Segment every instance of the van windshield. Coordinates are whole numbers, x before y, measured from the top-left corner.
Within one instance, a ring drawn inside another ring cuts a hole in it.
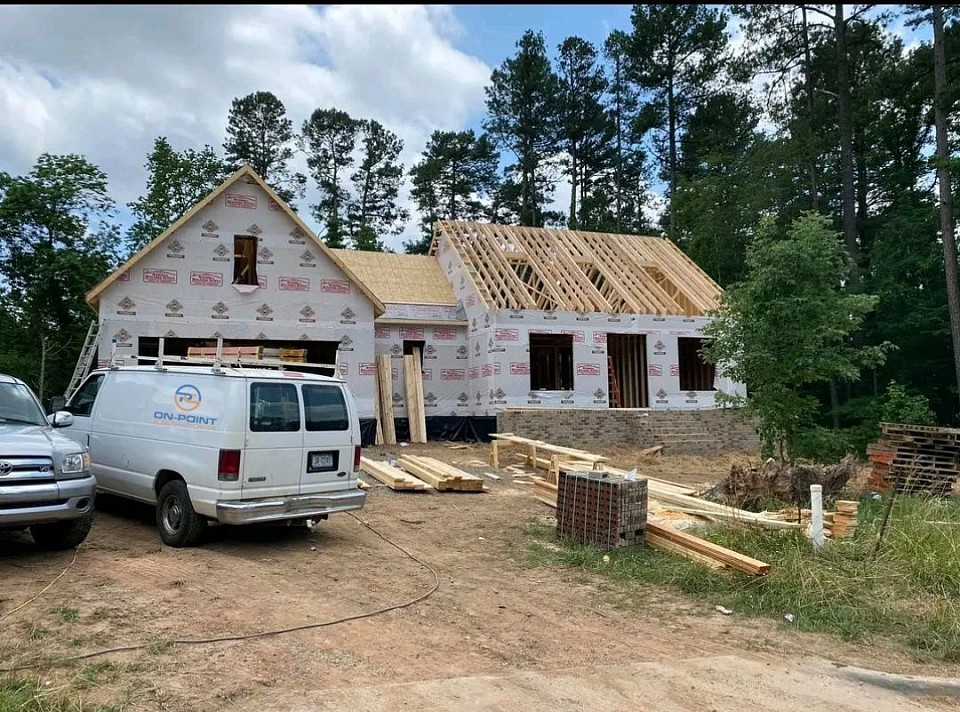
[[[47,423],[43,412],[29,388],[21,384],[13,383],[0,383],[0,425],[13,424],[46,425]]]
[[[349,429],[349,419],[347,409],[342,390],[338,386],[315,385],[304,384],[302,389],[303,393],[306,427],[307,431],[343,431]]]

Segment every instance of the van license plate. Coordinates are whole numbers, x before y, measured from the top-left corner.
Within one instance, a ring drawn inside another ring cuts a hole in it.
[[[317,470],[332,469],[334,465],[332,453],[311,453],[310,468],[312,470]]]

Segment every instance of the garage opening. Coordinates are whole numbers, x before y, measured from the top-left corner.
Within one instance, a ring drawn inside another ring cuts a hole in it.
[[[607,333],[609,408],[647,408],[649,402],[646,357],[646,336],[642,334],[627,334]]]
[[[700,338],[680,337],[678,341],[680,391],[715,391],[715,366],[706,362],[701,355],[701,349],[709,340]]]
[[[565,335],[529,333],[530,367],[530,390],[535,391],[541,390],[554,391],[573,391],[573,335]]]
[[[272,340],[238,339],[223,339],[223,347],[261,347],[261,355],[266,358],[280,358],[282,354],[289,358],[295,359],[299,358],[308,363],[335,364],[339,345],[338,341]],[[164,356],[187,356],[189,347],[217,348],[217,339],[176,338],[164,338]],[[138,341],[138,356],[157,357],[159,350],[159,337],[140,337]],[[299,366],[292,359],[289,365],[284,368],[330,375],[329,369],[318,369],[307,366]]]

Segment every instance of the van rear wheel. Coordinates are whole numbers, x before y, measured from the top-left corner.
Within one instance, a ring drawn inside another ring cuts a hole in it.
[[[163,486],[159,495],[156,512],[158,528],[163,542],[171,547],[189,547],[197,543],[206,529],[206,520],[195,512],[192,506],[186,484],[181,480],[172,480]]]

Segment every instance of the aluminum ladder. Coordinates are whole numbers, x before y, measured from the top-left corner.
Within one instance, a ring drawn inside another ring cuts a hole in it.
[[[64,396],[68,400],[89,372],[98,343],[100,334],[100,326],[97,320],[93,320],[90,325],[74,371]]]

